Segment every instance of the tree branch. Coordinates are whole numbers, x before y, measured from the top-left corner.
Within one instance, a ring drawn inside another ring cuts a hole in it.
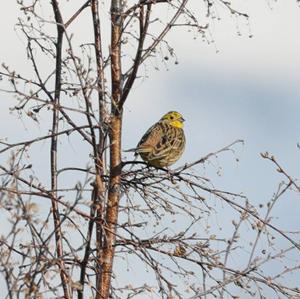
[[[62,259],[63,255],[63,248],[60,216],[57,201],[55,200],[57,197],[57,191],[53,191],[57,189],[57,144],[58,136],[59,112],[54,105],[53,110],[52,128],[51,147],[51,178],[52,200],[51,198],[52,206],[52,211],[54,223],[55,236],[56,244],[56,251],[58,258],[58,264],[60,271],[60,275],[65,299],[71,299],[70,293],[68,287],[68,283],[69,279],[66,273],[64,260]],[[54,103],[55,105],[59,104],[61,88],[61,79],[62,57],[62,50],[63,36],[64,30],[62,17],[56,0],[52,0],[52,5],[56,23],[57,23],[56,57],[55,89]]]
[[[151,10],[151,4],[147,4],[147,9],[146,16],[145,18],[144,15],[144,7],[142,6],[140,7],[139,22],[139,29],[140,33],[138,45],[136,54],[132,70],[125,84],[122,95],[119,105],[119,109],[122,109],[123,106],[131,89],[134,82],[135,81],[138,70],[141,63],[142,52],[145,39],[148,29],[149,22]]]

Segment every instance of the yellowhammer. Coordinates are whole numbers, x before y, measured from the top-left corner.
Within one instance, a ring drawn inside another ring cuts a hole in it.
[[[184,120],[181,114],[175,111],[171,111],[166,114],[156,123],[150,128],[148,130],[141,139],[136,148],[131,150],[135,152],[135,155],[140,155],[145,162],[152,166],[157,167],[165,167],[169,166],[177,161],[181,156],[184,150],[185,146],[185,137],[183,129],[183,124]]]

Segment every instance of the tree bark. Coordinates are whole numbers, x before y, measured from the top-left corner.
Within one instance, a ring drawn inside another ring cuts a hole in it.
[[[122,121],[122,112],[118,107],[122,94],[121,81],[122,77],[121,66],[121,45],[122,23],[122,11],[121,0],[112,0],[111,5],[111,72],[112,88],[111,111],[111,120],[109,126],[110,154],[110,177],[108,189],[108,194],[105,217],[103,243],[103,250],[101,260],[101,271],[98,283],[98,292],[95,299],[108,299],[111,286],[111,279],[114,255],[114,248],[116,237],[116,232],[118,217],[119,202],[121,193],[120,191],[121,175],[121,143]]]

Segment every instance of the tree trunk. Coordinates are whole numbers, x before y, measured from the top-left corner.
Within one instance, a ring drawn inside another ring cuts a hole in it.
[[[121,12],[122,14],[121,1],[119,0],[112,0],[111,5],[111,20],[112,24],[111,43],[111,68],[112,88],[111,111],[111,118],[109,131],[110,149],[110,177],[105,219],[104,227],[103,245],[103,249],[101,265],[101,271],[98,283],[98,291],[96,299],[106,299],[109,297],[109,293],[111,286],[111,278],[113,265],[114,251],[114,246],[116,238],[116,230],[118,218],[118,212],[120,196],[121,170],[121,142],[122,120],[122,111],[119,110],[119,105],[122,93],[121,84],[121,79],[122,75],[121,68],[121,45],[122,21]]]

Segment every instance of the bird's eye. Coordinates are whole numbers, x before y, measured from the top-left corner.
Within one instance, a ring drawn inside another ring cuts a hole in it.
[[[175,118],[172,116],[170,116],[170,119],[173,120]]]

